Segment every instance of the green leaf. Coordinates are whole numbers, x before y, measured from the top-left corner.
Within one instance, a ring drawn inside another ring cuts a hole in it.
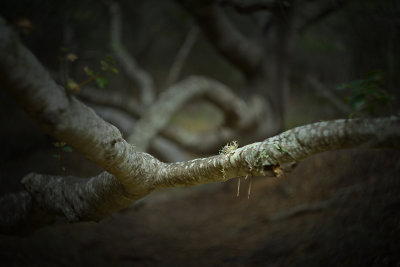
[[[65,146],[61,149],[65,152],[69,152],[69,153],[73,151],[71,147],[69,146]]]
[[[62,157],[58,154],[54,154],[51,156],[57,159],[60,159]]]
[[[108,83],[108,79],[104,77],[97,77],[95,80],[98,85],[100,88],[104,88]]]
[[[119,73],[118,69],[114,68],[116,67],[111,66],[110,68],[113,72],[117,74],[118,73]]]
[[[366,102],[365,95],[363,94],[358,94],[351,96],[348,101],[348,104],[355,110],[360,111],[362,109]]]
[[[364,80],[355,80],[349,83],[348,84],[348,88],[355,89],[360,89],[364,83],[366,81]]]
[[[345,83],[338,86],[337,87],[338,90],[349,89],[359,89],[365,81],[363,80],[354,80],[349,83]]]
[[[385,81],[384,80],[385,73],[379,70],[375,70],[366,74],[365,79],[368,82],[374,82],[380,84],[381,84]]]
[[[109,68],[109,64],[103,60],[101,60],[100,63],[102,67],[101,66],[102,70],[107,71]]]
[[[115,63],[114,59],[109,55],[106,55],[106,58],[110,64],[114,65]]]

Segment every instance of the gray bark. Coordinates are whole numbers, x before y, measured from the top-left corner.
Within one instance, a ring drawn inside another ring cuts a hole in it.
[[[262,113],[263,105],[248,105],[241,99],[236,96],[229,88],[213,79],[195,76],[192,76],[176,84],[162,93],[157,100],[144,115],[138,123],[133,133],[128,138],[129,143],[134,144],[139,151],[146,151],[151,141],[157,133],[164,129],[172,117],[185,103],[196,98],[204,98],[216,104],[225,114],[225,125],[239,130],[256,126],[260,119],[257,115]]]
[[[48,73],[30,51],[25,48],[4,22],[0,21],[0,86],[9,92],[43,131],[67,143],[106,171],[89,179],[74,177],[51,176],[32,173],[22,179],[26,192],[4,196],[0,201],[0,232],[5,233],[15,232],[15,227],[20,226],[38,227],[51,221],[46,219],[61,215],[72,222],[79,221],[98,220],[127,206],[155,190],[172,187],[193,185],[223,181],[240,176],[261,176],[274,177],[280,175],[296,162],[317,153],[330,150],[366,145],[376,147],[400,147],[400,119],[396,117],[366,120],[356,119],[315,123],[290,130],[271,138],[239,148],[233,145],[226,146],[220,155],[183,162],[163,163],[147,153],[138,152],[124,139],[117,128],[99,117],[93,110],[86,106],[53,81]],[[197,83],[198,88],[208,88],[209,84],[194,77],[178,85],[191,87]],[[230,111],[232,99],[221,100],[218,104]],[[239,120],[228,123],[246,123]],[[237,109],[242,112],[240,105]]]

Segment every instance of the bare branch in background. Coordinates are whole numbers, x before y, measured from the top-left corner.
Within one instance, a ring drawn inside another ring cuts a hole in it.
[[[219,52],[231,63],[240,70],[247,74],[251,74],[258,68],[261,63],[263,53],[261,48],[258,44],[244,36],[231,22],[224,13],[217,5],[213,4],[206,5],[189,3],[184,0],[178,0],[196,19],[203,32]]]
[[[183,149],[175,143],[169,140],[162,136],[157,136],[153,141],[150,146],[149,151],[150,152],[159,159],[163,161],[168,163],[188,161],[188,160],[193,158],[192,154]]]
[[[330,89],[327,88],[314,77],[309,75],[306,78],[309,83],[314,90],[315,90],[317,94],[326,99],[334,105],[337,109],[346,114],[348,114],[352,113],[352,111],[350,107],[343,103],[343,101],[336,96],[336,95],[332,93]]]
[[[168,127],[161,132],[162,136],[163,136],[186,149],[186,150],[201,154],[205,154],[214,153],[220,149],[224,145],[230,141],[237,140],[239,135],[238,132],[232,129],[224,127],[210,131],[202,133],[195,133],[189,132],[183,129],[177,129],[172,127]]]
[[[192,76],[174,85],[162,93],[157,100],[144,115],[138,123],[133,133],[128,137],[128,141],[136,146],[139,151],[146,151],[151,141],[158,133],[164,129],[176,112],[182,108],[184,104],[191,100],[198,98],[204,98],[217,105],[225,115],[225,122],[226,126],[236,129],[243,129],[255,124],[257,118],[251,110],[242,99],[238,98],[228,87],[212,79],[202,77]]]
[[[241,140],[241,136],[244,135],[250,139],[254,138],[260,135],[264,138],[267,136],[271,136],[271,132],[268,126],[265,126],[265,114],[268,109],[267,105],[262,98],[254,95],[245,104],[245,111],[241,112],[241,116],[240,120],[245,120],[247,123],[240,123],[237,125],[222,125],[216,129],[200,133],[193,133],[183,129],[177,129],[177,127],[166,127],[161,133],[161,135],[178,144],[187,150],[202,154],[216,153],[220,148],[228,142],[234,140],[247,142],[247,140]],[[238,99],[234,101],[241,102],[242,100],[238,98]],[[224,95],[214,95],[220,97]],[[225,116],[229,116],[229,114],[224,114]],[[210,101],[215,103],[217,101]]]
[[[134,58],[128,52],[122,43],[121,35],[122,33],[122,16],[119,4],[113,1],[106,1],[109,8],[111,18],[110,29],[110,36],[111,46],[119,63],[121,64],[128,77],[132,79],[139,86],[141,103],[144,105],[148,105],[154,101],[155,95],[154,81],[148,72],[140,68]]]
[[[155,156],[166,162],[170,162],[185,161],[190,159],[189,154],[178,146],[182,146],[182,144],[178,142],[173,143],[168,138],[161,136],[156,136],[153,141],[150,145],[149,150]],[[136,128],[137,121],[133,119],[130,115],[124,112],[117,108],[108,107],[103,105],[89,105],[94,109],[98,115],[108,122],[114,125],[122,132],[124,136],[127,136],[134,131],[135,126]],[[182,130],[175,130],[175,134],[179,134]]]
[[[138,103],[136,99],[126,94],[116,91],[109,92],[96,88],[90,87],[86,87],[80,91],[77,97],[87,102],[95,104],[104,106],[113,107],[124,111],[133,117],[137,118],[141,116],[144,109],[143,105],[140,103]]]
[[[26,49],[11,30],[0,19],[0,86],[9,92],[39,127],[45,132],[66,143],[106,171],[90,179],[44,175],[32,173],[24,177],[22,181],[28,194],[24,192],[4,196],[0,201],[0,232],[5,233],[15,232],[14,223],[23,226],[36,224],[40,226],[46,223],[36,219],[61,215],[72,222],[98,220],[125,207],[154,191],[161,189],[223,181],[242,176],[259,176],[274,177],[282,174],[287,166],[321,152],[337,149],[349,148],[367,144],[376,147],[400,148],[400,118],[395,117],[365,120],[359,119],[327,121],[301,126],[265,140],[239,148],[233,145],[227,146],[220,155],[183,162],[165,164],[147,153],[139,152],[123,138],[119,130],[99,117],[92,109],[86,106],[53,81],[48,73],[31,52]],[[233,125],[247,124],[245,106],[235,101],[236,97],[222,85],[217,86],[215,81],[193,77],[180,83],[160,96],[160,100],[169,100],[184,88],[188,91],[202,91],[208,95],[227,93],[223,98],[213,97],[225,112],[231,116],[226,125]],[[162,119],[162,115],[177,109],[171,105],[177,103],[166,101],[159,116],[155,116],[156,109],[150,110],[147,118]],[[179,94],[178,104],[194,94]],[[157,129],[164,127],[165,121],[155,122]],[[11,210],[21,212],[13,215]],[[152,123],[142,121],[143,125]]]
[[[127,136],[133,133],[136,126],[137,122],[134,118],[138,119],[142,116],[144,108],[132,98],[123,94],[116,92],[110,94],[101,90],[89,87],[79,93],[78,97],[83,100],[99,114],[104,119],[117,127]],[[159,130],[159,134],[165,138],[160,138],[156,133],[154,141],[150,143],[150,149],[158,155],[162,155],[162,158],[171,163],[173,158],[183,160],[188,158],[183,152],[181,156],[172,157],[168,157],[159,149],[155,145],[156,142],[164,145],[167,141],[160,141],[159,139],[167,139],[173,142],[187,150],[202,154],[214,152],[220,147],[240,134],[237,132],[244,129],[218,129],[205,133],[190,133],[181,128],[173,127],[168,127]],[[261,119],[262,106],[258,105],[249,105],[250,108],[249,113],[252,120]],[[175,113],[164,114],[164,117],[170,119]]]
[[[167,86],[169,86],[178,81],[180,75],[183,67],[187,58],[189,54],[196,42],[198,37],[199,31],[197,27],[193,26],[189,31],[187,35],[174,60],[169,72],[167,80]]]

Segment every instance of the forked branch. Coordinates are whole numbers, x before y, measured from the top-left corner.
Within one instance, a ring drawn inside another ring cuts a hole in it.
[[[286,170],[286,166],[319,152],[365,145],[376,147],[400,148],[400,119],[396,117],[366,120],[357,119],[320,122],[292,129],[262,142],[252,144],[239,148],[232,146],[226,147],[220,155],[183,162],[171,163],[163,163],[147,153],[137,152],[134,147],[124,140],[117,128],[101,119],[98,115],[53,81],[48,73],[30,51],[25,48],[4,22],[0,20],[0,86],[7,90],[42,130],[60,140],[64,141],[88,158],[107,171],[90,179],[71,177],[59,177],[36,174],[29,174],[22,181],[28,194],[25,192],[8,195],[0,199],[0,232],[15,232],[15,225],[25,226],[42,225],[51,221],[43,219],[57,215],[61,215],[72,221],[98,220],[127,206],[155,190],[172,187],[194,185],[222,181],[241,176],[262,176],[273,177],[281,174]],[[198,84],[197,87],[209,87],[209,81],[192,78],[182,82],[179,86]],[[19,211],[17,215],[9,211]],[[228,98],[222,101],[232,100]],[[225,107],[231,109],[231,105]]]

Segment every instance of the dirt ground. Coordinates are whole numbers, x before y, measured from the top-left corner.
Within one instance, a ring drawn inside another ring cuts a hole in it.
[[[98,223],[56,224],[39,230],[28,236],[20,237],[0,236],[0,257],[4,266],[324,266],[400,266],[400,152],[391,150],[380,150],[361,149],[355,150],[330,152],[312,157],[302,162],[294,172],[281,178],[253,178],[250,199],[247,198],[248,182],[242,178],[240,197],[236,196],[237,178],[228,182],[187,188],[181,188],[156,192],[129,208]]]

